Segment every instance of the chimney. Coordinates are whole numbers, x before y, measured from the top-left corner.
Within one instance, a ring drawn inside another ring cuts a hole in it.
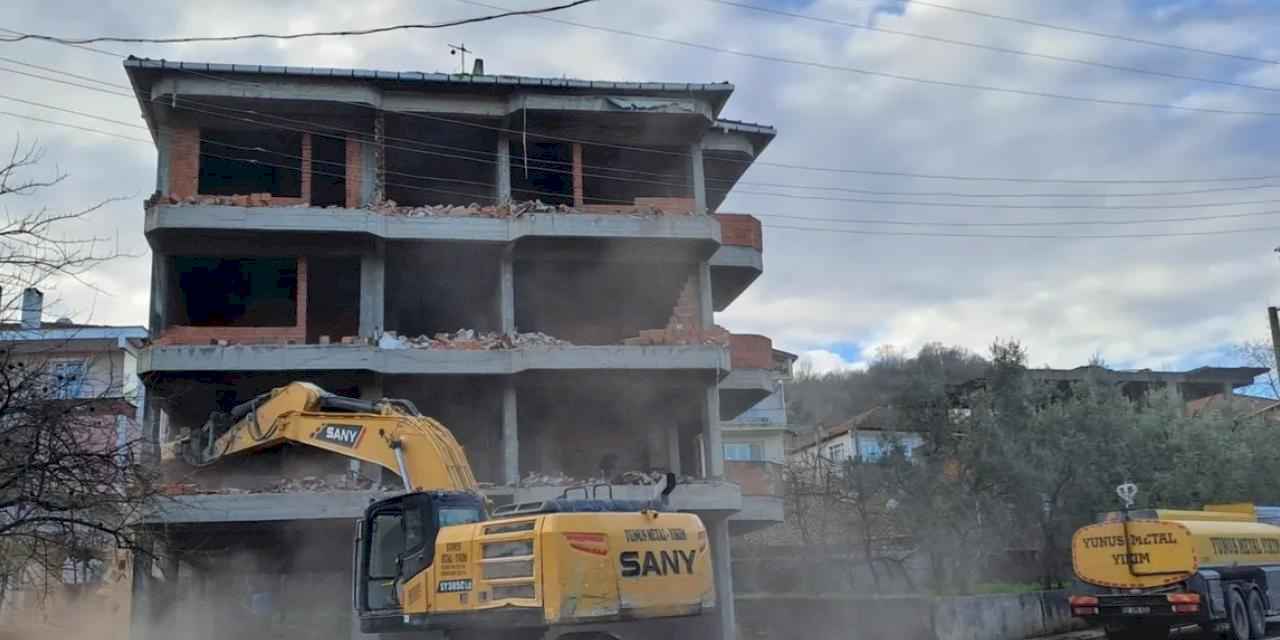
[[[472,75],[484,75],[484,63],[483,59],[479,58],[475,58],[473,64],[473,68]]]
[[[43,306],[43,296],[42,292],[35,288],[28,288],[23,291],[21,314],[21,326],[25,329],[38,329],[41,325]]]

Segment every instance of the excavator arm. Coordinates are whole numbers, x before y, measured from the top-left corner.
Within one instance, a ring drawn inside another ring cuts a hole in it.
[[[413,404],[404,400],[387,399],[371,401],[346,398],[331,394],[310,383],[295,382],[266,393],[236,407],[229,414],[216,413],[198,430],[179,445],[183,458],[194,466],[207,466],[229,457],[291,443],[313,447],[380,466],[400,475],[407,491],[431,490],[477,492],[477,484],[462,448],[449,430],[436,420],[421,415]]]

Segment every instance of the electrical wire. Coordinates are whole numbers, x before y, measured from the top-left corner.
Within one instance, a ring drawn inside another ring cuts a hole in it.
[[[575,0],[563,4],[526,10],[508,10],[498,14],[434,23],[399,24],[360,30],[344,30],[309,32],[294,34],[256,33],[226,36],[202,36],[161,38],[100,36],[85,38],[67,38],[44,34],[22,33],[9,37],[0,37],[0,42],[20,42],[26,40],[38,40],[70,45],[83,45],[105,42],[128,43],[167,44],[205,42],[223,42],[253,39],[266,39],[289,40],[316,37],[335,37],[360,36],[405,30],[432,30],[485,22],[513,16],[541,14],[564,10],[591,2],[596,0]]]
[[[1207,231],[1142,233],[1122,234],[1090,234],[1072,235],[1050,234],[991,234],[969,233],[897,231],[838,229],[762,224],[763,229],[788,230],[830,233],[849,235],[915,237],[973,238],[994,239],[1042,239],[1065,240],[1102,239],[1128,239],[1219,236],[1246,233],[1255,233],[1280,231],[1280,226],[1269,226]]]
[[[1087,239],[1137,238],[1191,237],[1200,236],[1217,236],[1233,234],[1267,232],[1280,230],[1280,226],[1254,227],[1222,230],[1156,233],[1079,235],[1061,234],[998,234],[897,231],[848,229],[786,225],[762,224],[762,228],[830,234],[905,237],[932,237],[998,239],[1045,239],[1064,240]],[[7,112],[0,111],[0,115],[5,115],[129,140],[150,146],[152,141],[139,138],[133,138],[87,127]],[[322,174],[337,177],[344,177],[337,174]],[[284,165],[277,165],[285,168],[298,169]],[[767,217],[771,214],[758,214],[762,217]],[[235,160],[224,156],[214,156]]]
[[[0,115],[68,128],[76,129],[82,131],[146,144],[150,146],[153,142],[149,139],[137,138],[93,128],[62,122],[45,119],[33,116],[6,111],[0,111]]]
[[[1277,199],[1210,203],[1190,203],[1139,205],[1017,205],[941,202],[898,201],[760,192],[738,190],[743,194],[785,197],[791,199],[803,199],[883,204],[898,206],[929,206],[943,208],[966,208],[1032,210],[1135,210],[1203,209],[1277,203]],[[142,129],[146,127],[49,104],[0,95],[0,99],[10,100],[24,104],[60,111],[132,128]],[[240,118],[197,109],[197,111],[259,125],[280,128],[300,133],[325,135],[312,129],[286,127],[248,118]],[[388,170],[387,175],[397,175],[415,179],[434,179],[481,186],[492,186],[487,182],[471,181],[460,178],[436,178]],[[408,151],[414,151],[453,158],[491,164],[496,161],[404,148]],[[537,195],[559,196],[559,193],[519,189],[520,193],[529,193]],[[631,204],[623,201],[596,198],[596,203]],[[237,147],[243,150],[274,153],[260,147]],[[238,146],[208,141],[212,144],[222,144],[229,147]],[[355,133],[351,130],[341,130],[345,133]],[[388,148],[399,148],[390,144]],[[301,155],[293,158],[301,160]]]
[[[732,0],[703,0],[707,2],[745,9],[767,14],[845,27],[851,29],[882,33],[1001,53],[1042,59],[1149,76],[1272,92],[1280,92],[1280,87],[1265,86],[1206,77],[1187,75],[1056,55],[958,40],[932,35],[909,32],[794,12]]]
[[[1155,185],[1166,184],[1257,182],[1280,180],[1280,175],[1245,176],[1123,179],[1074,178],[1034,178],[1003,176],[981,176],[861,169],[806,165],[765,161],[736,160],[727,158],[716,158],[721,162],[818,172],[970,182],[987,182],[1029,184]],[[401,112],[384,110],[357,102],[336,101],[340,103],[418,118],[444,122],[516,135],[527,135],[544,139],[582,144],[591,146],[660,154],[688,159],[690,154],[674,151],[592,141],[519,130],[421,113]],[[257,83],[219,77],[182,68],[181,72],[231,83],[261,86]],[[114,57],[124,57],[119,54],[75,45],[67,45]],[[1002,194],[1011,197],[1031,197],[1032,194]],[[945,195],[925,192],[914,195]],[[1271,187],[1267,185],[1258,187],[1244,187],[1243,189]],[[41,77],[34,74],[22,74],[32,77]],[[83,88],[99,89],[72,84]],[[67,82],[49,79],[54,82]]]
[[[533,15],[529,18],[631,37],[638,38],[764,61],[836,71],[927,85],[944,87],[1105,105],[1221,115],[1275,117],[1280,117],[1280,112],[1275,111],[1219,109],[1215,108],[1091,97],[1043,91],[924,78],[902,74],[752,52],[727,48],[685,40],[537,15]],[[475,0],[456,0],[465,4],[495,9],[506,8]]]
[[[1001,15],[924,0],[898,0],[904,5],[914,4],[931,7],[936,9],[1018,24],[1119,41],[1186,52],[1267,64],[1280,64],[1280,60],[1269,59],[1153,40],[1118,34],[1048,23],[1021,18]]]

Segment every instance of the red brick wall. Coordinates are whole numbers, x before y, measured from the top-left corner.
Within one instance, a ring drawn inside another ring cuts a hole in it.
[[[153,340],[154,345],[206,345],[213,344],[220,340],[224,340],[232,344],[286,344],[290,342],[301,343],[305,342],[305,330],[298,327],[197,327],[182,325],[171,325],[165,329],[159,337]]]
[[[169,171],[168,195],[179,200],[200,196],[198,190],[200,163],[200,133],[197,127],[174,127],[170,130]],[[301,197],[269,196],[253,199],[250,194],[223,197],[236,200],[233,204],[241,206],[259,206],[309,204],[311,192],[311,135],[303,133],[301,156]]]
[[[772,369],[772,342],[770,338],[764,336],[752,334],[731,334],[729,338],[731,363],[733,369]]]
[[[360,196],[361,192],[362,169],[361,162],[361,145],[357,137],[348,136],[345,143],[345,178],[346,200],[345,206],[349,208],[360,208],[363,204]]]
[[[296,322],[294,326],[246,327],[234,327],[171,325],[163,330],[160,336],[154,339],[153,343],[159,345],[210,345],[222,339],[232,344],[284,344],[293,343],[302,344],[306,342],[307,330],[306,322],[308,278],[307,261],[305,257],[298,257],[297,264]]]
[[[198,129],[191,127],[174,127],[169,129],[169,166],[168,187],[169,195],[181,199],[196,196],[198,187],[200,142]]]
[[[720,223],[721,229],[721,243],[725,245],[744,246],[762,250],[762,233],[760,221],[752,216],[743,214],[719,213],[715,214]]]
[[[727,460],[724,462],[726,475],[729,480],[740,485],[743,496],[782,496],[784,485],[782,465],[776,463],[760,461],[733,461]]]
[[[306,257],[299,257],[297,261],[296,322],[295,328],[299,331],[302,337],[300,341],[305,343],[307,334],[307,324],[306,320],[308,307],[308,265]]]

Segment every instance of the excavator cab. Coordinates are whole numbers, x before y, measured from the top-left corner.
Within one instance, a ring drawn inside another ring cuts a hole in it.
[[[360,617],[362,633],[382,633],[411,629],[405,622],[397,589],[414,576],[433,565],[438,533],[444,527],[482,522],[486,518],[484,501],[479,495],[460,492],[421,491],[395,496],[371,504],[366,510],[364,518],[357,523],[354,564],[354,606]]]

